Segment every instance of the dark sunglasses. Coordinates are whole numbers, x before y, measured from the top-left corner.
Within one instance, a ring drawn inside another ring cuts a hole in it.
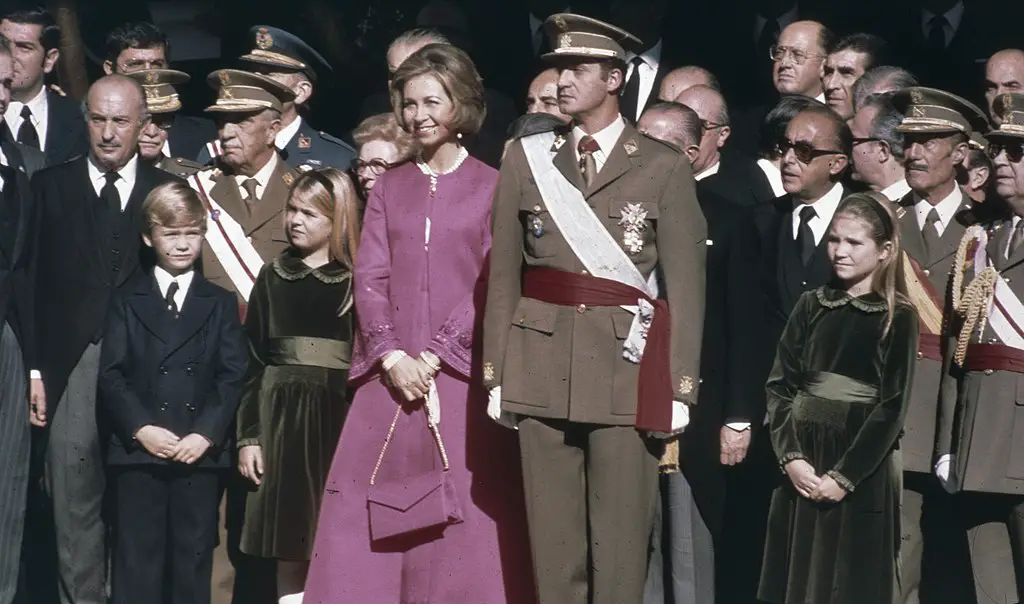
[[[989,141],[988,156],[994,160],[1004,151],[1005,151],[1009,160],[1013,163],[1019,163],[1024,157],[1024,141],[998,142]]]
[[[844,155],[843,151],[815,149],[810,143],[804,142],[795,142],[788,139],[784,139],[776,145],[780,156],[785,155],[787,151],[792,150],[797,160],[805,164],[809,164],[816,158],[827,155]]]

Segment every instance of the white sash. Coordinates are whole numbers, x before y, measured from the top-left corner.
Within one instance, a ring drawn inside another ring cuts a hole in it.
[[[635,265],[590,207],[583,195],[553,164],[555,135],[552,131],[520,138],[526,158],[549,215],[575,254],[591,275],[619,282],[643,291],[653,300],[658,294],[656,275],[652,272],[646,281]],[[653,308],[647,300],[639,299],[637,305],[623,305],[624,309],[636,315],[624,346],[624,358],[638,364],[646,342],[646,334],[653,317]]]
[[[209,205],[206,239],[212,251],[239,293],[247,303],[256,277],[265,262],[256,251],[241,225],[228,214],[208,193],[213,187],[212,170],[203,170],[189,178],[189,183],[199,194],[202,200]]]
[[[1018,331],[1020,325],[1024,325],[1024,305],[1002,278],[996,278],[995,283],[993,300],[989,303],[988,314],[988,323],[1004,345],[1019,349],[1024,351],[1024,339]],[[990,265],[992,261],[988,258],[987,249],[988,238],[986,229],[978,228],[978,243],[974,257],[974,273],[976,277]]]

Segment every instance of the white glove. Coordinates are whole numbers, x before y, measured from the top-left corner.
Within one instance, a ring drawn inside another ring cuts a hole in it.
[[[496,386],[489,389],[488,398],[487,414],[491,419],[504,427],[509,428],[514,430],[518,430],[518,419],[516,415],[502,410],[501,386]]]
[[[952,483],[952,467],[955,462],[955,457],[949,453],[941,456],[935,465],[934,472],[944,489],[951,494],[954,491]]]
[[[680,401],[673,401],[671,424],[671,432],[667,433],[659,432],[651,432],[650,435],[655,438],[663,439],[678,435],[683,432],[690,422],[690,414],[688,405]]]

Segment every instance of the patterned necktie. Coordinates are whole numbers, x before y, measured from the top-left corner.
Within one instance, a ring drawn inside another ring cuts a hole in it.
[[[813,256],[816,246],[813,233],[809,223],[817,214],[813,207],[809,206],[805,206],[799,213],[800,221],[798,229],[797,240],[801,255],[801,260],[805,268]]]
[[[26,104],[22,109],[20,114],[22,118],[22,123],[18,131],[17,141],[21,143],[36,149],[41,149],[38,133],[32,121],[32,112]]]
[[[259,183],[256,179],[248,178],[241,184],[246,193],[244,200],[248,209],[251,214],[258,199],[256,191]]]
[[[1009,246],[1007,252],[1007,259],[1013,256],[1024,240],[1024,219],[1018,218],[1016,224],[1013,229],[1009,242]]]
[[[100,192],[100,197],[105,203],[110,211],[115,215],[120,214],[122,210],[121,198],[115,184],[120,177],[117,172],[108,172],[103,175],[106,181]]]
[[[180,287],[177,281],[172,281],[169,286],[165,295],[165,299],[167,310],[171,312],[176,319],[179,314],[179,309],[175,299],[175,295],[179,291]]]
[[[932,207],[926,218],[924,228],[922,232],[926,254],[930,258],[941,249],[941,239],[937,227],[940,223],[940,217],[936,209]]]
[[[597,172],[596,160],[593,154],[600,150],[600,147],[596,140],[590,135],[584,135],[578,143],[579,163],[580,170],[587,188],[590,187]]]

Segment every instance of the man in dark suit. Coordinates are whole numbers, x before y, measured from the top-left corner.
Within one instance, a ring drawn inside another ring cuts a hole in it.
[[[14,44],[15,75],[12,87],[12,101],[5,112],[5,136],[46,153],[48,165],[53,166],[86,153],[90,147],[78,102],[49,90],[45,85],[45,78],[54,68],[59,57],[60,31],[51,14],[39,8],[6,14],[0,24],[0,32]]]
[[[7,419],[0,424],[0,455],[5,461],[0,467],[0,531],[5,537],[0,545],[0,604],[13,603],[17,587],[21,557],[29,473],[30,439],[28,424],[28,408],[25,403],[28,386],[28,370],[24,360],[30,355],[33,309],[33,295],[28,267],[29,253],[27,228],[31,209],[30,173],[44,166],[45,158],[41,152],[8,140],[0,141],[0,414]],[[11,43],[0,34],[0,116],[9,102],[14,71]]]
[[[683,91],[675,101],[692,108],[699,117],[702,134],[699,145],[700,151],[698,161],[694,163],[699,194],[702,189],[737,206],[751,206],[776,198],[766,177],[753,161],[738,154],[723,152],[731,134],[730,117],[727,103],[720,92],[704,86],[695,86]]]
[[[1007,92],[1018,92],[1024,89],[1024,50],[1015,48],[1001,50],[992,55],[986,63],[985,72],[985,91],[986,109],[993,124],[998,126],[1001,122],[1001,118],[994,110],[995,100],[1001,95]]]
[[[109,32],[106,39],[106,56],[103,67],[106,74],[118,73],[125,74],[146,70],[169,68],[169,41],[165,34],[154,25],[147,22],[131,22],[116,28]],[[167,123],[167,156],[192,160],[198,156],[206,143],[217,137],[217,130],[212,120],[203,118],[173,113]]]
[[[854,83],[869,69],[877,65],[884,64],[887,58],[887,42],[875,35],[863,33],[856,33],[842,38],[831,51],[823,66],[822,83],[825,95],[825,102],[844,119],[850,119],[854,113],[854,97],[852,91]]]
[[[152,260],[140,251],[139,206],[154,186],[176,178],[137,159],[138,136],[149,120],[142,86],[127,76],[113,75],[102,78],[91,86],[85,105],[90,143],[89,155],[45,170],[32,178],[35,206],[32,229],[36,243],[31,265],[35,280],[35,343],[33,347],[30,422],[47,430],[45,479],[53,504],[58,560],[60,601],[64,604],[101,604],[106,602],[105,531],[102,513],[105,480],[96,410],[96,386],[103,323],[112,293],[126,284]]]
[[[733,561],[728,578],[720,583],[720,590],[729,596],[723,601],[747,603],[754,602],[759,577],[769,499],[779,475],[777,459],[771,449],[770,435],[762,429],[765,411],[764,385],[773,363],[778,342],[793,306],[802,293],[822,285],[833,276],[826,250],[826,231],[845,192],[840,183],[848,164],[852,146],[851,130],[835,112],[823,105],[813,104],[803,109],[789,122],[782,144],[781,174],[786,195],[753,208],[736,240],[732,261],[737,269],[757,276],[746,283],[737,282],[728,295],[739,301],[729,308],[729,323],[738,348],[739,359],[732,365],[721,436],[724,461],[729,465],[744,463],[729,478],[729,494],[725,512],[724,559]]]
[[[674,66],[670,52],[675,49],[667,48],[662,31],[669,7],[669,0],[612,0],[611,5],[611,22],[637,35],[643,44],[643,50],[636,52],[627,52],[626,59],[627,67],[626,82],[621,94],[621,112],[634,125],[645,109],[657,101],[663,79]]]

